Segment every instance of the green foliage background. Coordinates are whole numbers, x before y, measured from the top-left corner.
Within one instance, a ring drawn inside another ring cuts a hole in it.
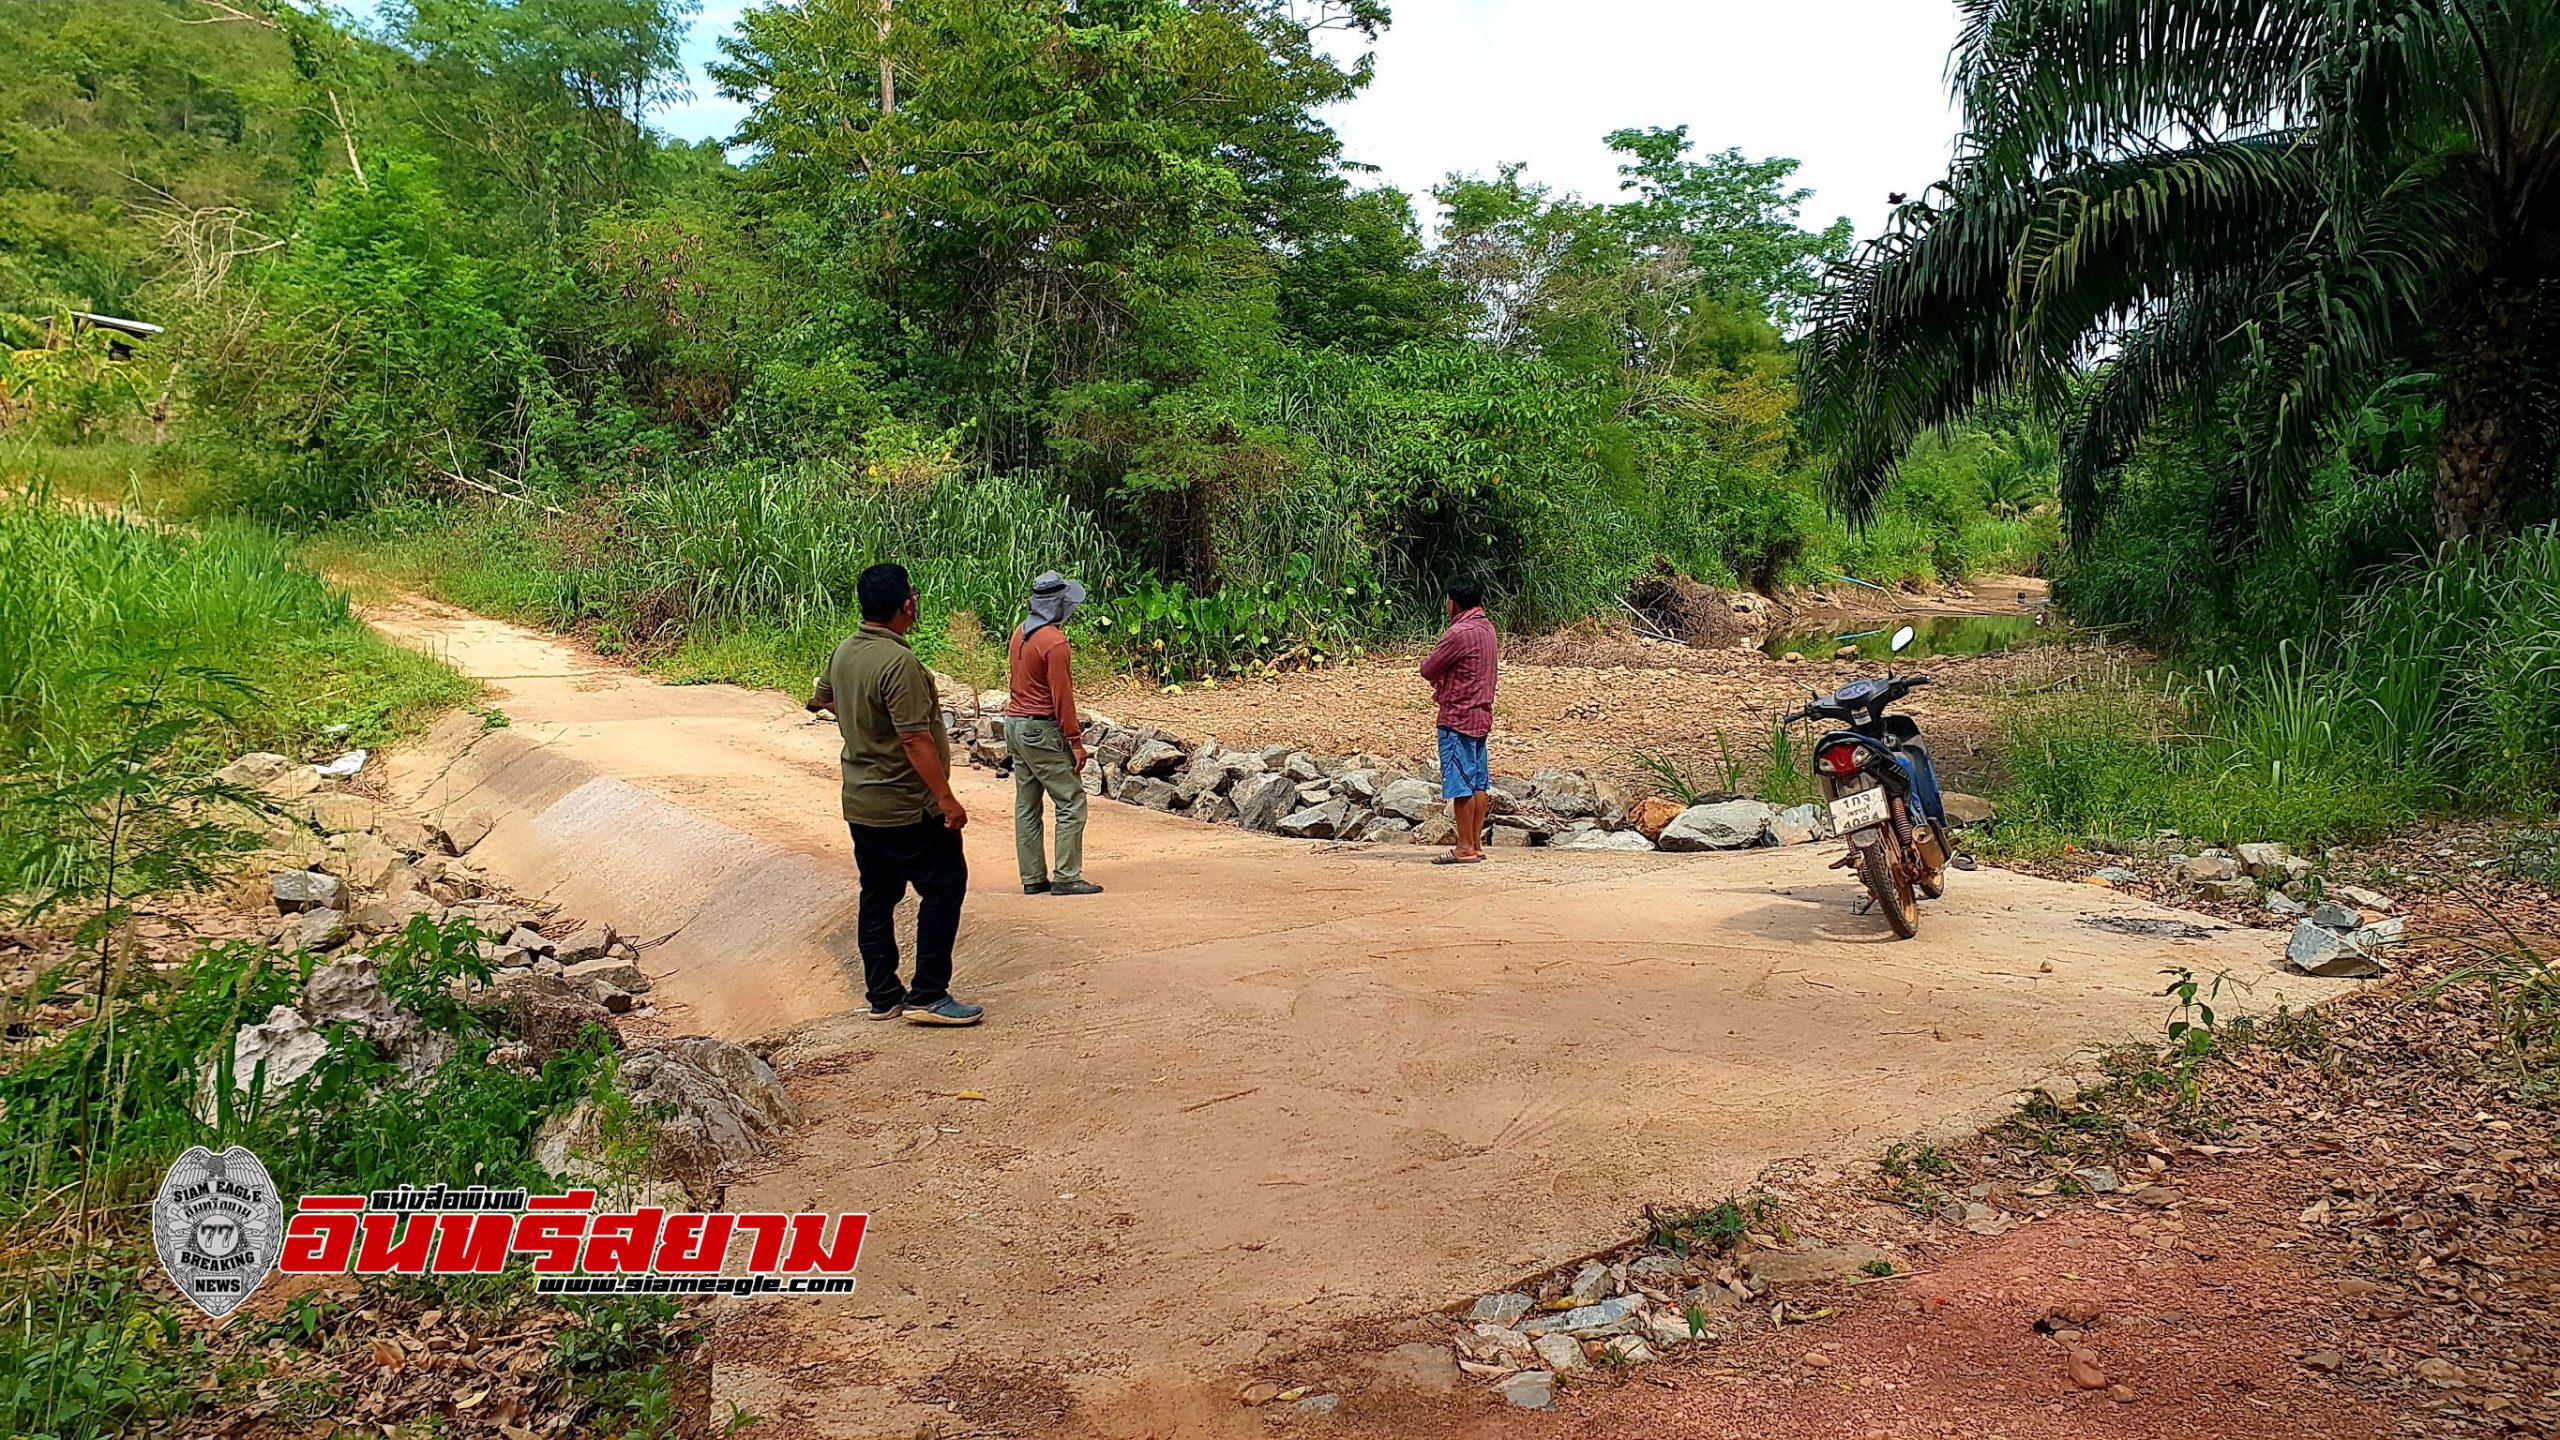
[[[1449,575],[1481,574],[1516,627],[1611,612],[1630,579],[1663,563],[1710,583],[1951,579],[1984,567],[2037,567],[2052,542],[2050,446],[2007,511],[1992,492],[2007,431],[1977,426],[1936,445],[1882,523],[1853,536],[1828,514],[1795,442],[1788,330],[1850,241],[1845,222],[1806,230],[1792,161],[1697,149],[1684,129],[1617,131],[1624,193],[1608,202],[1549,192],[1512,167],[1439,186],[1432,234],[1400,191],[1363,187],[1319,111],[1365,86],[1369,62],[1329,58],[1386,23],[1369,0],[1112,0],[1065,9],[983,0],[903,0],[884,29],[877,5],[844,0],[751,8],[724,43],[714,82],[749,107],[732,152],[665,141],[645,121],[682,87],[680,0],[444,0],[387,6],[364,28],[279,3],[36,0],[0,13],[0,39],[25,58],[0,95],[0,293],[20,435],[56,443],[153,433],[184,453],[185,509],[332,533],[339,555],[644,650],[752,673],[785,669],[845,609],[860,562],[895,556],[926,576],[934,604],[1002,622],[1037,569],[1077,569],[1107,601],[1089,637],[1176,678],[1422,629]],[[72,353],[68,311],[134,312],[170,327],[129,366]]]

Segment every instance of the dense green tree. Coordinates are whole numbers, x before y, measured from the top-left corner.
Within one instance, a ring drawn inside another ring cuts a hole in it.
[[[638,198],[662,147],[643,125],[651,110],[688,94],[679,50],[699,0],[388,0],[382,11],[383,32],[401,54],[404,71],[382,96],[395,114],[415,125],[457,182],[469,175],[475,204],[486,212],[520,210],[530,215],[548,244],[557,248],[585,214]]]
[[[0,70],[0,311],[31,315],[68,307],[126,313],[141,309],[163,222],[186,208],[222,206],[267,213],[285,201],[301,172],[297,134],[302,128],[285,37],[259,24],[188,24],[202,9],[173,0],[15,0],[0,7],[0,48],[10,59]]]
[[[2443,407],[2434,460],[2435,531],[2445,541],[2494,539],[2549,502],[2560,441],[2560,9],[2546,0],[1970,0],[1954,70],[1969,144],[1943,187],[1906,208],[1819,309],[1807,370],[1809,414],[1833,449],[1830,478],[1844,502],[1870,508],[1912,436],[2014,389],[2071,412],[2063,469],[2077,524],[2091,524],[2117,468],[2157,427],[2208,420],[2233,427],[2225,484],[2261,516],[2299,491],[2318,458],[2381,386],[2427,375]]]
[[[894,299],[899,329],[924,334],[960,369],[953,382],[985,392],[1031,377],[1069,385],[1116,374],[1144,345],[1132,328],[1152,303],[1259,257],[1256,221],[1301,191],[1326,189],[1336,145],[1312,112],[1351,93],[1363,73],[1326,59],[1280,3],[1123,0],[1056,8],[990,0],[906,0],[887,11],[872,0],[816,0],[748,11],[714,73],[727,93],[754,106],[737,138],[761,150],[751,178],[828,217],[878,292]]]
[[[1349,193],[1318,207],[1329,222],[1316,234],[1300,237],[1279,267],[1276,286],[1281,320],[1292,335],[1311,345],[1374,353],[1410,343],[1455,339],[1458,299],[1450,280],[1429,262],[1409,198],[1397,189],[1382,187]]]
[[[1502,166],[1493,177],[1453,177],[1435,193],[1445,211],[1440,263],[1470,302],[1477,336],[1500,349],[1526,347],[1570,367],[1611,367],[1646,385],[1707,366],[1736,369],[1749,354],[1776,351],[1779,331],[1818,288],[1823,267],[1844,255],[1850,238],[1845,219],[1819,234],[1800,229],[1796,218],[1809,192],[1785,188],[1796,162],[1781,158],[1752,161],[1731,150],[1692,160],[1685,129],[1614,131],[1609,145],[1629,158],[1619,169],[1630,200],[1596,205],[1528,181],[1521,165]]]
[[[1760,314],[1780,326],[1792,323],[1821,288],[1826,268],[1847,256],[1854,234],[1845,216],[1817,233],[1801,229],[1798,216],[1812,191],[1787,186],[1799,166],[1788,158],[1749,159],[1733,148],[1692,160],[1687,126],[1617,130],[1606,138],[1611,149],[1629,157],[1620,167],[1621,187],[1635,196],[1609,208],[1609,219],[1643,252],[1675,258],[1687,268],[1687,283],[1699,297]]]

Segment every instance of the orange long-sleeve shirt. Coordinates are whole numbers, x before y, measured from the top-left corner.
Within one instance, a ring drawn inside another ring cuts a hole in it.
[[[1070,670],[1070,645],[1061,627],[1046,624],[1025,640],[1017,626],[1009,640],[1009,715],[1018,718],[1052,718],[1071,745],[1081,734]]]

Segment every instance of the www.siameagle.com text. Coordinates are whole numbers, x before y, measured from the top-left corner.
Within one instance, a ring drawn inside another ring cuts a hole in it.
[[[682,1295],[753,1295],[766,1294],[809,1295],[854,1293],[857,1283],[856,1276],[781,1277],[768,1275],[712,1276],[708,1277],[654,1275],[550,1276],[537,1278],[536,1294],[546,1296],[667,1294]]]

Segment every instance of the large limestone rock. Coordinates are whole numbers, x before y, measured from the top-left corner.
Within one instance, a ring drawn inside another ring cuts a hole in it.
[[[287,917],[274,937],[278,945],[289,950],[323,953],[346,941],[352,933],[344,912],[329,908],[315,908]]]
[[[423,915],[438,923],[444,918],[444,908],[422,892],[410,889],[361,902],[348,915],[348,921],[355,929],[371,934],[403,932],[414,918]]]
[[[1188,757],[1182,749],[1162,739],[1150,737],[1139,744],[1129,757],[1127,768],[1132,774],[1156,777],[1170,777],[1186,763]]]
[[[344,851],[344,871],[348,879],[362,889],[384,892],[392,887],[395,876],[406,870],[405,857],[398,849],[380,835],[370,831],[357,831],[347,835]]]
[[[1772,831],[1776,817],[1775,809],[1759,801],[1736,800],[1692,806],[1663,829],[1657,840],[1663,850],[1685,852],[1745,848],[1762,844]]]
[[[1181,792],[1174,783],[1132,772],[1120,781],[1114,791],[1116,797],[1130,803],[1162,811],[1170,811],[1182,802]]]
[[[1566,819],[1588,818],[1598,814],[1602,806],[1602,796],[1591,780],[1577,772],[1542,771],[1532,777],[1535,787],[1535,798],[1551,813]]]
[[[493,817],[482,811],[466,811],[441,817],[433,822],[431,829],[435,847],[445,855],[458,857],[467,854],[491,832],[495,823]]]
[[[232,1084],[236,1092],[246,1093],[254,1082],[263,1096],[274,1096],[309,1074],[327,1054],[327,1037],[290,1005],[276,1005],[261,1023],[243,1028],[235,1038],[232,1060]],[[203,1078],[201,1112],[210,1116],[215,1075],[209,1070]]]
[[[2235,858],[2225,855],[2208,854],[2187,859],[2180,866],[2180,876],[2191,884],[2201,884],[2211,881],[2237,880],[2241,875],[2241,866]]]
[[[277,913],[291,915],[317,909],[342,909],[345,897],[345,886],[338,877],[315,870],[280,872],[270,877],[270,890]]]
[[[614,1081],[644,1114],[664,1114],[652,1160],[660,1171],[698,1196],[710,1193],[724,1168],[733,1169],[773,1152],[783,1137],[802,1123],[802,1112],[769,1064],[741,1046],[705,1037],[691,1037],[625,1054]]]
[[[1391,781],[1378,791],[1377,807],[1380,811],[1410,823],[1417,823],[1440,802],[1439,788],[1434,784],[1417,778],[1407,777]]]
[[[2322,926],[2312,919],[2301,920],[2289,940],[2286,952],[2286,964],[2303,973],[2324,978],[2376,978],[2388,973],[2386,968],[2354,940]]]
[[[1565,850],[1636,852],[1653,852],[1655,844],[1636,830],[1610,831],[1594,828],[1575,832],[1550,842],[1550,847]]]
[[[1248,829],[1267,831],[1274,830],[1284,818],[1298,810],[1298,783],[1283,773],[1269,773],[1257,778],[1249,778],[1238,781],[1230,795],[1238,810],[1238,823]]]
[[[425,1084],[456,1052],[451,1037],[429,1028],[416,1014],[399,1008],[380,982],[378,963],[366,955],[352,954],[317,968],[303,989],[301,1010],[318,1027],[345,1025],[370,1044],[381,1058],[397,1067],[405,1085]]]
[[[1233,773],[1215,756],[1193,759],[1177,776],[1174,783],[1185,800],[1194,802],[1203,795],[1215,795],[1224,791],[1234,778]]]
[[[1458,831],[1452,815],[1446,807],[1440,807],[1426,814],[1405,836],[1408,843],[1438,847],[1454,845]]]
[[[1772,823],[1771,832],[1775,842],[1782,846],[1806,843],[1826,836],[1830,829],[1828,809],[1811,803],[1778,811]]]
[[[1277,832],[1290,838],[1307,839],[1323,839],[1336,837],[1344,832],[1350,807],[1346,799],[1337,798],[1296,811],[1282,818],[1276,825]]]
[[[1940,802],[1950,824],[1963,827],[1972,827],[1986,825],[1996,818],[1996,807],[1989,801],[1961,791],[1941,790]]]
[[[242,756],[215,773],[216,780],[264,795],[269,800],[281,803],[299,799],[316,791],[323,781],[314,767],[268,752],[253,752]]]

